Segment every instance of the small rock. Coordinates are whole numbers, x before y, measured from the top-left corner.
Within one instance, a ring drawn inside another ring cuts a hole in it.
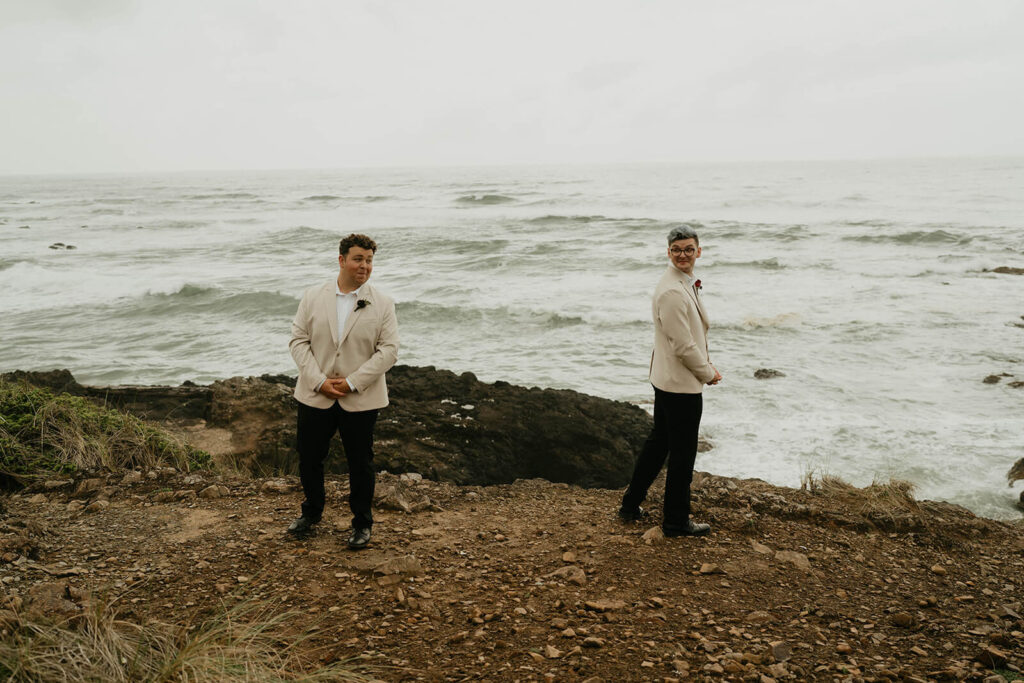
[[[577,557],[575,552],[569,551],[563,552],[562,558],[563,562],[570,563],[570,564],[575,563]]]
[[[399,476],[400,481],[414,484],[420,482],[423,478],[421,474],[415,473],[404,473]]]
[[[1000,669],[1005,668],[1008,658],[1008,654],[997,648],[992,646],[984,646],[976,656],[975,659],[989,669]]]
[[[801,553],[793,551],[778,551],[775,555],[775,560],[786,562],[792,564],[799,569],[803,571],[810,571],[811,566],[807,557]]]
[[[604,639],[597,637],[591,636],[584,639],[582,645],[588,648],[600,648],[604,646]]]
[[[562,637],[569,638],[575,638],[577,634],[572,628],[565,628],[561,633]]]
[[[940,564],[934,564],[929,570],[936,575],[943,576],[947,575],[947,571],[945,567]]]
[[[94,513],[102,511],[106,509],[110,505],[109,501],[105,500],[98,500],[85,507],[85,512],[90,513]]]
[[[250,577],[242,575],[236,577],[237,582],[240,583],[247,583],[250,579]]]
[[[916,620],[915,620],[914,616],[906,612],[901,612],[893,615],[892,617],[892,621],[895,626],[902,628],[910,628],[914,626]]]
[[[144,480],[143,474],[138,471],[132,470],[127,472],[126,472],[121,481],[121,485],[130,485],[138,483]]]
[[[854,650],[848,643],[844,642],[839,642],[836,647],[836,652],[840,654],[849,654]]]
[[[74,482],[71,480],[48,480],[43,483],[43,488],[47,490],[54,490],[67,487]]]
[[[587,578],[583,569],[575,565],[569,565],[558,569],[546,575],[545,578],[561,578],[570,583],[582,586],[587,583]]]
[[[744,620],[750,623],[766,623],[772,621],[773,618],[771,614],[766,611],[759,610],[748,613]]]
[[[623,609],[626,607],[626,603],[621,600],[601,600],[597,601],[587,601],[584,603],[586,609],[599,612],[608,612]]]
[[[772,555],[773,553],[772,549],[769,547],[760,543],[753,539],[750,539],[750,544],[752,549],[759,554]]]
[[[105,480],[98,478],[89,478],[81,481],[75,491],[73,496],[77,498],[88,497],[93,493],[99,491],[105,484]]]
[[[757,379],[767,379],[787,376],[782,372],[777,370],[766,368],[760,368],[760,369],[755,370],[753,377]]]
[[[38,493],[28,499],[28,502],[32,504],[43,504],[48,502],[48,498],[42,493]]]
[[[227,496],[230,492],[226,486],[214,484],[207,487],[201,490],[198,495],[200,498],[209,499],[215,499]]]
[[[153,497],[153,501],[157,503],[163,503],[175,501],[177,497],[175,491],[160,491],[155,493]]]
[[[81,501],[73,500],[68,503],[66,507],[67,512],[71,513],[75,513],[83,509],[84,505]]]
[[[660,526],[655,526],[645,531],[641,538],[648,545],[656,544],[665,541],[665,536]]]
[[[259,490],[263,493],[284,494],[292,492],[292,486],[285,479],[272,479],[264,482]]]
[[[380,564],[373,568],[373,574],[382,576],[399,575],[419,576],[424,573],[422,565],[418,559],[413,555],[406,555],[406,556],[390,559]]]
[[[718,565],[713,563],[703,563],[699,570],[700,574],[706,575],[719,574],[723,574],[727,573]]]
[[[545,648],[545,654],[546,658],[551,659],[557,659],[562,656],[562,652],[556,648],[548,644]]]
[[[784,662],[791,658],[792,654],[792,646],[784,641],[775,641],[770,644],[770,651],[774,659],[778,662]]]

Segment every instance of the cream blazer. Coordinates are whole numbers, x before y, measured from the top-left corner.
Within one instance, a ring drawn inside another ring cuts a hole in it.
[[[317,392],[316,388],[328,377],[345,377],[355,390],[337,401],[345,411],[354,412],[383,408],[389,404],[384,373],[396,363],[399,344],[394,300],[368,283],[362,286],[359,298],[368,304],[349,313],[344,329],[339,332],[336,299],[336,279],[308,289],[303,296],[293,321],[289,349],[300,372],[293,396],[299,401],[315,408],[328,408],[336,401]]]
[[[655,326],[655,340],[650,369],[650,381],[656,388],[673,393],[702,393],[703,385],[714,378],[716,370],[710,365],[706,335],[709,325],[705,311],[698,297],[682,272],[670,265],[658,284],[652,298],[652,313]]]

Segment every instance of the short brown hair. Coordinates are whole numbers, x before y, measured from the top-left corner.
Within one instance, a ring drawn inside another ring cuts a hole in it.
[[[377,249],[377,245],[375,241],[367,235],[352,233],[341,240],[339,246],[339,253],[346,256],[350,248],[354,246],[369,250],[375,253]]]

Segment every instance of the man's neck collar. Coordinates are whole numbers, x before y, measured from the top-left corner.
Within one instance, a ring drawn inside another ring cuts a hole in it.
[[[335,280],[336,288],[336,294],[345,295],[354,293],[357,295],[359,295],[365,283],[347,292],[342,290],[341,282],[340,277]]]
[[[670,263],[670,267],[672,268],[679,274],[688,280],[690,284],[696,281],[696,276],[692,273],[687,273],[674,265]]]

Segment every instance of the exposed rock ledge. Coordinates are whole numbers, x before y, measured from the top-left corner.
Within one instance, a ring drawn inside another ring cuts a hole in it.
[[[472,373],[455,374],[449,371],[400,365],[388,372],[391,406],[381,413],[376,430],[376,457],[378,468],[396,472],[417,472],[437,481],[482,485],[510,483],[518,479],[540,478],[588,487],[620,488],[628,482],[636,454],[651,426],[651,417],[638,406],[566,390],[526,388],[500,381],[490,384],[479,381]],[[295,379],[282,375],[227,379],[205,386],[186,383],[180,386],[82,386],[67,369],[44,372],[12,372],[3,376],[8,379],[21,379],[62,392],[91,397],[171,428],[194,445],[247,471],[295,473],[295,402],[291,395]],[[345,460],[337,451],[327,465],[335,473],[345,472]],[[701,451],[712,447],[702,440]],[[341,451],[337,439],[333,449]]]

